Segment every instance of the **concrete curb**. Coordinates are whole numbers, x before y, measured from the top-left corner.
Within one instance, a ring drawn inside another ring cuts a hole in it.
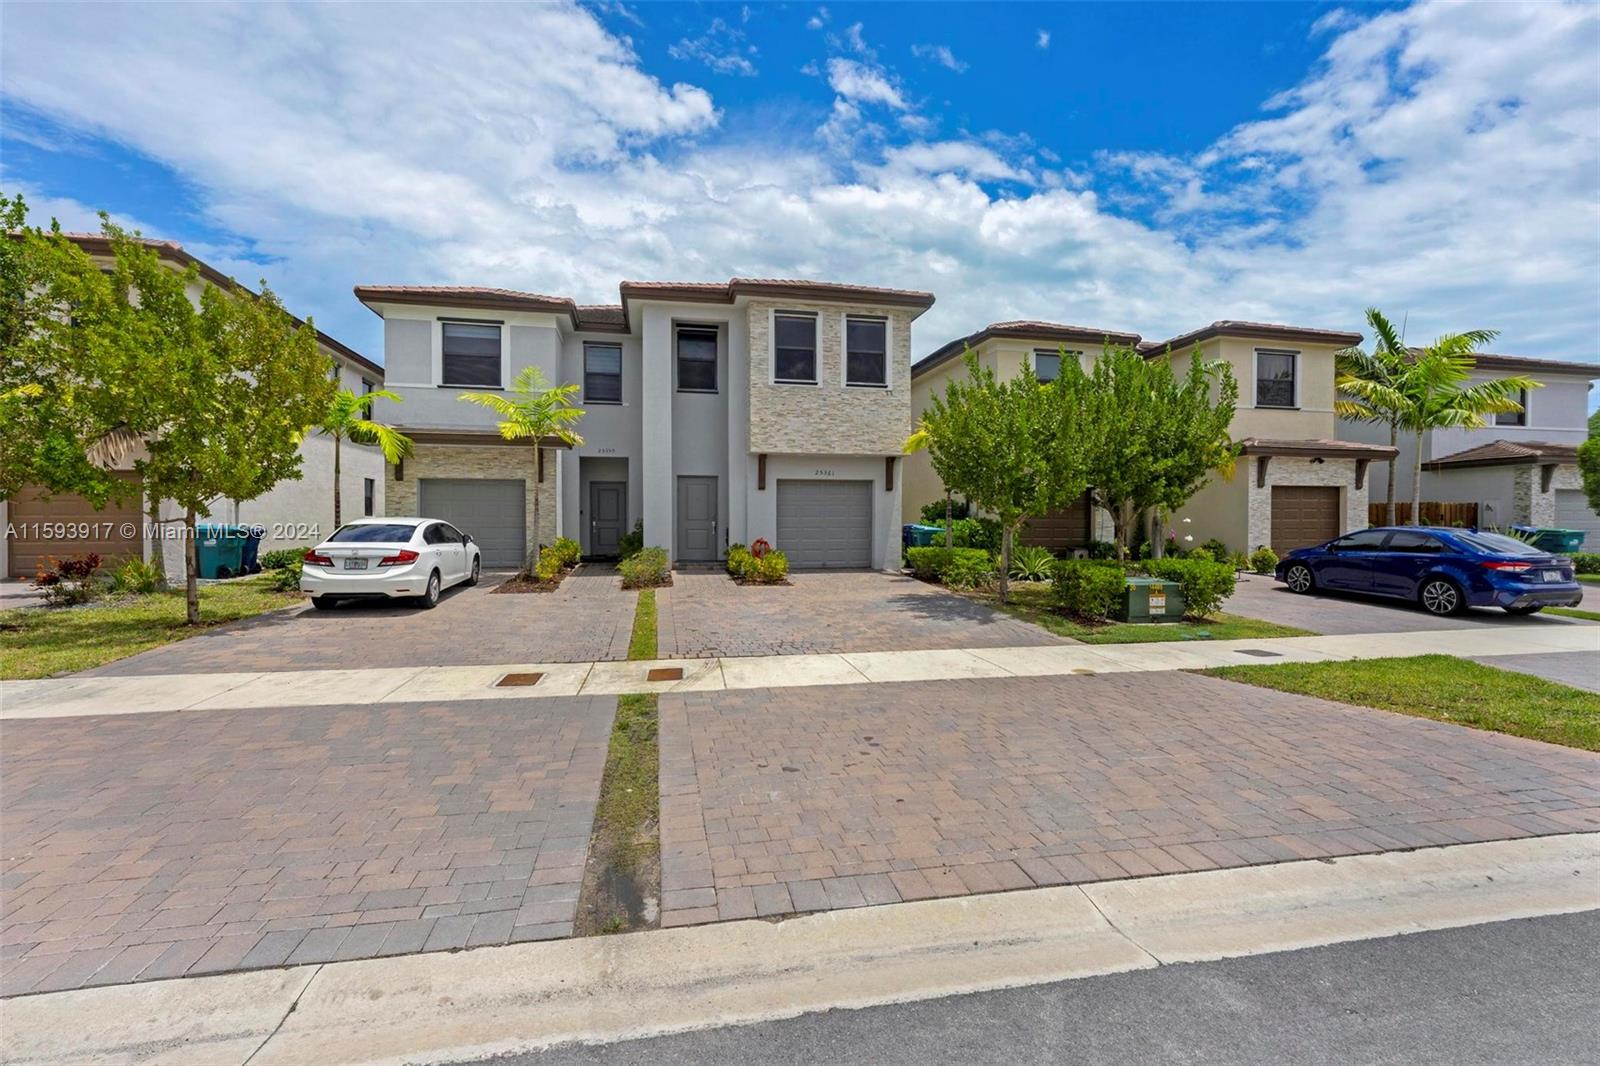
[[[0,1002],[0,1059],[13,1064],[94,1062],[407,1063],[452,1061],[581,1041],[603,1042],[1124,971],[1183,961],[1236,956],[1486,922],[1600,908],[1600,834],[1580,834],[1045,889],[831,912],[774,923],[746,921],[620,936],[411,956],[39,995]]]

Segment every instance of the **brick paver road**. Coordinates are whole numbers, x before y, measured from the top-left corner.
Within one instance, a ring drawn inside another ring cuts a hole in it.
[[[723,573],[676,573],[673,587],[657,593],[661,656],[686,658],[1052,645],[1067,643],[1044,630],[927,583],[896,575],[854,571],[796,573],[790,586],[739,586]]]
[[[1416,847],[1600,829],[1600,755],[1180,673],[1063,678],[1003,679],[668,695],[661,697],[663,924],[667,925]]]
[[[274,613],[219,628],[94,669],[91,674],[137,675],[555,662],[581,662],[626,659],[637,593],[621,589],[618,575],[608,568],[585,567],[571,575],[552,593],[493,594],[505,575],[486,575],[478,587],[449,589],[433,611],[421,610],[408,604],[345,604],[331,611],[318,611],[309,606]]]
[[[615,704],[610,696],[419,705],[141,715],[6,723],[1,775],[4,783],[4,856],[0,871],[0,995],[222,971],[475,946],[570,935]]]

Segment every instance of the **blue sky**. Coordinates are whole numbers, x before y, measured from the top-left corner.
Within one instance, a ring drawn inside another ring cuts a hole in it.
[[[940,301],[918,326],[917,354],[989,322],[1023,316],[1166,336],[1220,317],[1353,327],[1371,303],[1410,321],[1414,337],[1479,326],[1501,329],[1498,351],[1600,361],[1600,9],[1594,5],[1070,4],[639,4],[580,5],[87,5],[8,3],[0,73],[0,183],[76,229],[92,225],[96,209],[173,240],[250,283],[264,276],[297,311],[348,343],[381,358],[379,323],[350,296],[354,283],[480,283],[612,302],[622,277],[704,280],[759,273],[931,289]]]

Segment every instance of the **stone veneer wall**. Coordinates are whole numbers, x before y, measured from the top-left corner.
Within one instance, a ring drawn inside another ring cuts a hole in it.
[[[534,492],[540,490],[540,541],[551,545],[557,534],[556,452],[547,449],[545,459],[545,482],[537,484],[534,449],[524,446],[418,444],[413,455],[404,461],[404,480],[395,480],[395,466],[389,466],[385,497],[385,514],[398,516],[418,514],[418,481],[423,478],[503,479],[522,478],[525,484],[526,528],[532,529]]]
[[[906,308],[753,300],[748,303],[750,451],[789,454],[900,454],[912,427],[910,365],[912,315]],[[777,310],[816,312],[820,317],[819,386],[771,385],[771,312]],[[842,386],[842,338],[844,314],[876,315],[890,320],[890,385],[889,389],[849,388]]]
[[[1371,467],[1367,471],[1368,479],[1360,491],[1355,488],[1355,460],[1327,458],[1323,463],[1313,463],[1302,457],[1274,456],[1269,463],[1265,486],[1257,487],[1255,470],[1256,456],[1248,456],[1236,476],[1248,476],[1248,511],[1249,551],[1271,543],[1271,495],[1273,486],[1331,486],[1341,488],[1344,511],[1341,534],[1367,528],[1368,485],[1370,485]]]
[[[1514,510],[1519,520],[1536,527],[1554,527],[1556,517],[1555,494],[1557,490],[1583,489],[1581,472],[1575,464],[1564,464],[1557,467],[1553,476],[1549,492],[1538,492],[1541,474],[1537,466],[1520,469],[1515,483],[1514,496]]]

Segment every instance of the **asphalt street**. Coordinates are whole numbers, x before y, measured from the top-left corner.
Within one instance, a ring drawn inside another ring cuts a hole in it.
[[[1166,966],[1146,971],[893,1006],[809,1015],[794,1019],[601,1046],[568,1046],[541,1053],[492,1059],[495,1066],[563,1066],[567,1064],[794,1063],[1066,1063],[1099,1064],[1190,1063],[1267,1064],[1575,1064],[1600,1062],[1600,911],[1507,922],[1208,963]]]

